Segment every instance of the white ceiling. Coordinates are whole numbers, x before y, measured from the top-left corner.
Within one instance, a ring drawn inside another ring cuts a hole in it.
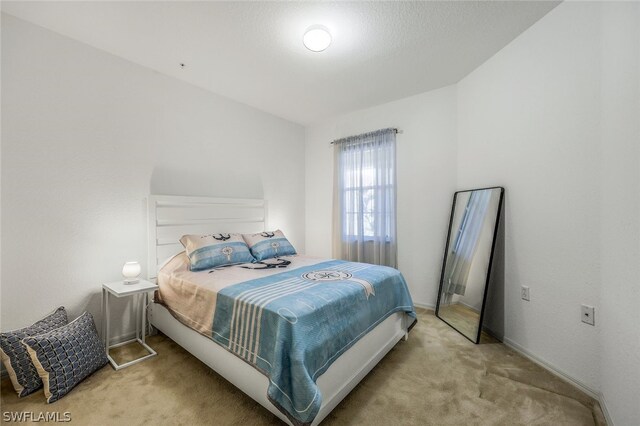
[[[448,2],[124,2],[3,2],[2,11],[166,74],[295,122],[306,124],[345,112],[390,101],[455,83],[482,63],[556,6],[558,2],[530,1],[497,2],[491,1]],[[302,34],[312,24],[321,24],[331,29],[333,44],[322,53],[312,53],[302,46]]]

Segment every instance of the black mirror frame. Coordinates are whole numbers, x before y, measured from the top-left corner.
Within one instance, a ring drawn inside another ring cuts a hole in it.
[[[473,343],[479,344],[482,333],[482,327],[487,299],[488,289],[491,276],[493,261],[502,211],[505,188],[500,186],[480,188],[458,191],[454,193],[451,210],[447,237],[445,245],[440,282],[435,313],[436,317],[444,322]],[[480,315],[477,335],[475,341],[470,338],[440,316],[439,313],[441,297],[444,281],[444,276],[447,259],[447,253],[450,241],[457,196],[462,193],[489,189],[500,189],[500,197],[495,224],[490,257],[487,272]]]

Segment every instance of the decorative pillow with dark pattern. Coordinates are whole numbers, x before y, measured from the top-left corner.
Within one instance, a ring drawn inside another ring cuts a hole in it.
[[[25,348],[21,343],[22,339],[29,336],[41,334],[68,324],[67,314],[64,307],[59,307],[52,313],[30,326],[17,330],[0,333],[0,356],[5,367],[9,375],[14,388],[20,397],[27,395],[42,387],[42,382]]]
[[[277,230],[272,232],[264,232],[252,234],[244,234],[242,235],[249,248],[252,255],[259,262],[266,259],[277,258],[283,256],[289,256],[298,254],[281,230]]]
[[[44,392],[48,403],[56,401],[65,395],[75,386],[92,373],[103,366],[108,362],[104,345],[100,340],[91,314],[86,312],[69,324],[44,334],[25,338],[22,342],[26,348],[37,371],[41,378],[44,385]]]
[[[246,263],[252,263],[256,261],[251,254],[248,247],[241,234],[233,233],[222,234],[197,235],[185,235],[181,237],[180,241],[183,245],[189,258],[191,271],[197,271],[214,268],[222,266]]]

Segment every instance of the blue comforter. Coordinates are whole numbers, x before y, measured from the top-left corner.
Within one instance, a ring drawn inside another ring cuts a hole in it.
[[[269,379],[268,398],[295,424],[310,424],[318,413],[323,398],[315,381],[338,357],[378,324],[396,311],[403,311],[415,318],[413,303],[402,274],[393,268],[336,260],[332,260],[229,286],[218,293],[213,326],[213,339],[264,373]]]

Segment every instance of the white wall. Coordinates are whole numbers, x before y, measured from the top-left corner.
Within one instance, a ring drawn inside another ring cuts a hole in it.
[[[397,165],[402,174],[399,225],[404,231],[398,245],[402,255],[400,267],[407,276],[415,300],[425,304],[435,304],[450,197],[454,190],[497,185],[506,186],[504,257],[504,295],[504,339],[597,394],[602,392],[609,412],[616,425],[634,425],[640,417],[637,396],[640,392],[640,310],[636,309],[640,296],[640,5],[636,3],[564,2],[455,86],[345,115],[307,128],[307,248],[320,254],[330,253],[331,151],[326,144],[332,139],[388,126],[411,127],[412,122],[421,124],[399,137],[398,149],[406,149]],[[580,322],[580,304],[596,306],[596,327]],[[520,285],[530,286],[531,302],[520,300]],[[437,162],[425,168],[421,162],[426,159]],[[425,120],[437,113],[441,118]]]
[[[134,259],[146,263],[146,221],[145,198],[150,194],[195,195],[230,197],[265,197],[269,204],[269,225],[283,228],[299,250],[304,252],[304,128],[163,75],[49,31],[3,14],[2,28],[2,330],[24,326],[59,305],[67,306],[72,317],[86,309],[92,312],[100,326],[100,282],[118,280],[123,262]],[[114,324],[113,336],[133,330],[127,321],[122,325]]]
[[[527,350],[597,392],[602,392],[611,416],[616,425],[634,425],[640,416],[637,399],[640,388],[640,351],[638,302],[640,273],[640,181],[639,84],[640,6],[636,3],[563,3],[458,84],[458,185],[484,184],[502,179],[508,191],[506,196],[505,339]],[[579,322],[581,303],[596,306],[596,328]],[[520,301],[519,286],[531,286],[531,302]]]
[[[455,186],[456,137],[455,122],[455,87],[447,87],[442,89],[344,115],[306,128],[306,237],[308,253],[321,256],[331,256],[331,220],[333,177],[333,152],[329,142],[337,138],[388,127],[397,127],[404,132],[397,135],[398,225],[398,266],[408,282],[414,301],[419,304],[434,306],[436,298],[452,197]]]
[[[640,301],[640,4],[636,2],[603,7],[602,36],[603,68],[601,91],[602,95],[601,194],[600,212],[602,221],[600,313],[595,316],[601,327],[601,391],[615,426],[637,425],[640,418],[640,312],[637,305]]]
[[[600,5],[596,3],[566,3],[559,6],[458,84],[458,186],[463,187],[501,184],[506,187],[505,204],[506,233],[505,250],[505,340],[527,349],[593,389],[598,389],[598,357],[597,344],[599,324],[596,328],[580,323],[580,304],[599,305],[599,183],[600,55]],[[530,286],[531,303],[520,300],[520,285]]]

